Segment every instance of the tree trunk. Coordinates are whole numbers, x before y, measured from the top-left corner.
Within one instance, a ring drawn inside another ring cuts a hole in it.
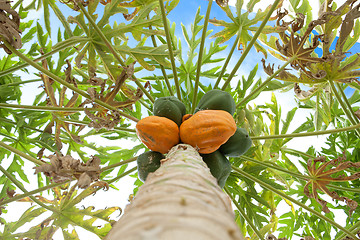
[[[243,240],[242,234],[234,220],[234,216],[229,198],[220,188],[201,157],[195,149],[189,145],[179,144],[171,149],[166,158],[162,161],[162,165],[156,172],[149,174],[145,183],[140,188],[132,202],[125,209],[124,214],[114,226],[107,236],[106,240],[219,240]]]

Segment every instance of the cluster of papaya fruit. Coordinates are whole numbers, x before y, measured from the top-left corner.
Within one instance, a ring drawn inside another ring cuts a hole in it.
[[[251,147],[252,141],[245,129],[237,127],[233,117],[235,110],[235,102],[229,93],[221,90],[214,89],[207,92],[200,100],[193,115],[186,113],[186,107],[180,100],[175,97],[162,97],[155,100],[153,108],[153,115],[142,119],[136,124],[136,131],[139,138],[151,151],[146,152],[140,155],[137,159],[139,180],[145,181],[149,173],[157,170],[160,166],[160,161],[165,158],[165,154],[174,146],[181,142],[192,145],[198,151],[209,168],[211,173],[217,180],[220,187],[223,188],[228,177],[231,171],[231,165],[227,157],[238,157],[242,155]]]

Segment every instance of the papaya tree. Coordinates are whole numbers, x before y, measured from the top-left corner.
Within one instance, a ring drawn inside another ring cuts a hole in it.
[[[359,180],[360,155],[359,70],[360,4],[358,0],[335,1],[317,0],[319,10],[312,9],[314,3],[307,0],[242,1],[121,0],[15,1],[0,0],[0,185],[0,235],[2,239],[281,239],[360,239]],[[130,196],[122,190],[129,185],[133,187]],[[115,206],[109,205],[111,199],[118,201]],[[100,202],[93,202],[94,196],[99,197]],[[119,204],[123,200],[129,204]]]

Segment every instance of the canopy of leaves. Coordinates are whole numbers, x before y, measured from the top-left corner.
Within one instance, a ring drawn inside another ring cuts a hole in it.
[[[76,229],[81,228],[96,235],[100,239],[106,236],[116,218],[112,213],[122,210],[119,205],[100,209],[94,204],[81,205],[93,194],[101,194],[105,200],[109,197],[107,189],[119,190],[121,177],[132,175],[135,186],[132,198],[141,184],[132,163],[137,156],[148,149],[137,140],[134,125],[142,118],[152,114],[154,99],[166,96],[178,96],[190,114],[204,93],[222,84],[235,100],[237,108],[234,116],[237,126],[248,130],[254,144],[244,156],[229,159],[234,168],[226,184],[225,191],[234,203],[236,221],[243,234],[251,239],[359,239],[359,170],[360,149],[359,92],[360,60],[359,53],[360,21],[360,3],[356,0],[341,1],[319,0],[320,8],[319,16],[314,19],[309,0],[274,1],[268,6],[264,0],[249,1],[237,0],[235,6],[230,6],[228,1],[132,0],[90,1],[72,0],[68,1],[34,0],[27,5],[21,0],[13,2],[0,1],[0,171],[0,205],[0,239],[50,239],[60,232],[65,239],[82,239]],[[7,215],[16,204],[33,204],[13,221]],[[185,9],[187,16],[179,21],[179,11]],[[39,14],[43,16],[42,20],[32,17]],[[27,229],[19,228],[28,222]]]

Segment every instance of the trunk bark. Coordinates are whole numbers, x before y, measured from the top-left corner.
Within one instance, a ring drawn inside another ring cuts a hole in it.
[[[242,240],[244,239],[237,225],[234,220],[234,215],[229,198],[220,188],[217,184],[217,180],[212,176],[209,170],[196,150],[189,145],[179,144],[171,149],[166,158],[162,161],[162,165],[156,172],[149,174],[145,183],[140,188],[132,202],[125,209],[124,214],[114,226],[107,236],[106,240],[226,240]]]

